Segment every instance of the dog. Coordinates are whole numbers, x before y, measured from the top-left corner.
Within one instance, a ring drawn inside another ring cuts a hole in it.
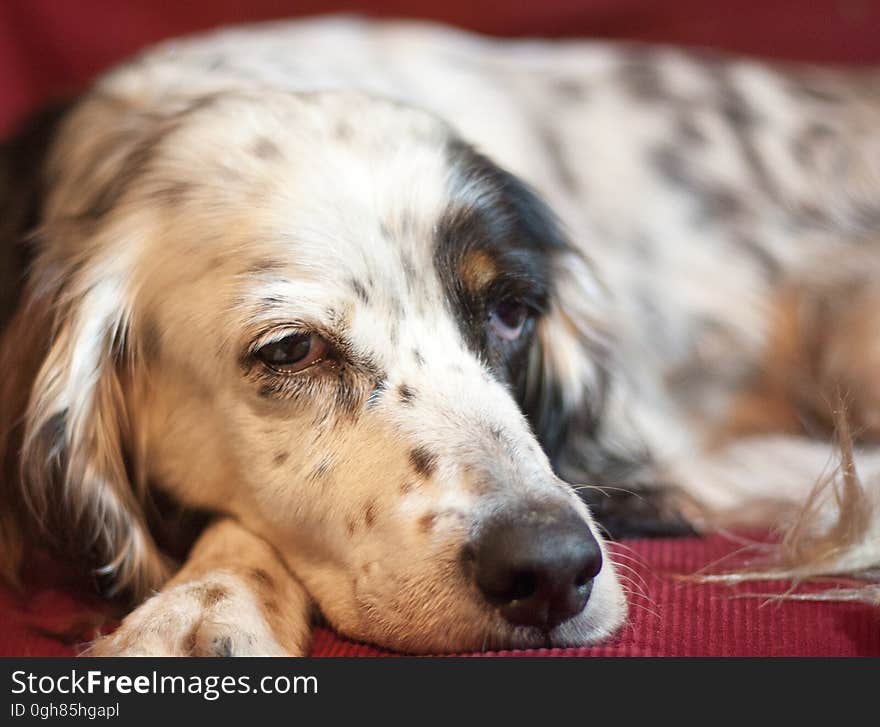
[[[102,76],[79,100],[33,118],[4,148],[2,171],[2,356],[3,571],[13,579],[32,548],[51,548],[94,573],[97,586],[132,605],[120,628],[91,645],[95,655],[295,655],[307,653],[312,624],[320,618],[349,637],[410,653],[591,644],[613,635],[627,617],[625,582],[607,547],[606,535],[665,535],[730,525],[768,526],[803,504],[846,549],[822,554],[824,571],[856,572],[878,561],[880,490],[869,484],[880,460],[871,445],[880,430],[878,239],[880,224],[880,77],[876,72],[787,67],[663,47],[581,41],[500,41],[430,24],[329,18],[226,30],[160,45]],[[828,465],[838,416],[825,405],[842,392],[849,396],[848,415],[861,481],[844,472],[846,489],[813,489]]]

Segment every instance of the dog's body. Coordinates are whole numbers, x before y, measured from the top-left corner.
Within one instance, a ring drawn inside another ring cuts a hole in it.
[[[45,195],[30,200],[6,168],[7,239],[18,244],[35,222],[33,272],[1,341],[5,370],[21,371],[4,392],[5,452],[9,501],[22,490],[31,510],[100,562],[113,584],[141,596],[166,582],[170,571],[145,510],[152,491],[226,517],[205,530],[178,574],[97,647],[99,653],[302,653],[314,604],[343,633],[400,649],[420,650],[587,643],[612,633],[626,614],[620,582],[605,550],[590,549],[582,525],[601,543],[591,517],[565,482],[609,488],[582,492],[596,514],[613,532],[670,532],[688,524],[767,523],[805,497],[829,460],[830,418],[822,403],[846,388],[864,440],[878,433],[877,232],[880,225],[880,84],[872,73],[788,69],[663,49],[587,43],[498,42],[430,26],[331,20],[229,32],[161,47],[103,78],[59,126],[43,175]],[[485,555],[522,523],[548,544],[557,530],[573,534],[547,558],[576,563],[577,596],[554,591],[540,616],[524,613],[513,596],[492,601]],[[862,552],[839,567],[850,571],[871,564],[880,534],[871,487],[860,501]],[[23,506],[2,521],[9,550],[22,539]],[[870,449],[858,455],[867,472],[880,463]],[[833,521],[839,508],[828,500],[823,517]]]

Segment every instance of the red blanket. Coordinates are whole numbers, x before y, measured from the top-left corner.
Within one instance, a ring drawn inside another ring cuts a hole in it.
[[[615,560],[627,566],[623,573],[631,580],[631,615],[624,629],[609,642],[592,648],[499,652],[504,655],[597,656],[880,656],[880,607],[863,604],[775,600],[754,594],[783,593],[787,584],[775,582],[729,586],[693,582],[682,578],[738,550],[740,545],[718,536],[672,540],[630,541],[616,549]],[[69,631],[72,626],[87,624],[101,605],[72,586],[59,586],[61,573],[48,566],[33,574],[29,598],[20,599],[7,590],[0,591],[0,656],[35,655],[74,655],[76,646],[53,637],[50,632]],[[325,629],[317,630],[311,653],[316,656],[375,656],[389,653],[373,647],[349,642]],[[797,593],[817,592],[838,584],[828,583],[802,586]],[[79,628],[79,638],[87,638],[88,628]]]

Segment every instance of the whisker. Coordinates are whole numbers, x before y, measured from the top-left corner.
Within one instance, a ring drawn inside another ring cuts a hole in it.
[[[648,584],[644,577],[635,569],[628,565],[623,563],[616,562],[612,561],[616,568],[622,569],[631,574],[646,591],[648,590]],[[624,577],[622,573],[620,577]]]

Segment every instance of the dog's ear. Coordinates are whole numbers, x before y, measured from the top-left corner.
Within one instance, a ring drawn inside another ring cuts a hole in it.
[[[0,515],[0,568],[10,576],[20,563],[29,531],[32,541],[54,543],[67,555],[93,559],[109,591],[125,590],[139,596],[164,581],[165,565],[146,527],[142,505],[144,495],[143,450],[134,434],[131,405],[138,353],[132,334],[132,312],[117,254],[102,262],[97,256],[103,248],[91,235],[98,227],[94,219],[62,208],[47,221],[45,191],[57,197],[56,173],[50,190],[35,189],[26,202],[34,211],[3,231],[3,247],[27,251],[27,281],[0,338],[0,364],[5,375],[0,385],[0,459],[2,466],[4,511]],[[93,133],[83,136],[88,142],[64,151],[66,170],[73,168],[88,183],[68,183],[70,196],[91,202],[91,210],[113,200],[138,135],[131,132],[123,145],[114,133],[111,139]],[[21,202],[12,190],[26,186],[26,173],[38,175],[47,168],[47,150],[52,144],[51,134],[42,134],[30,144],[14,143],[0,170],[7,182],[0,212],[18,206]],[[39,154],[29,163],[17,163],[32,145]],[[97,138],[117,153],[99,153]],[[23,280],[23,264],[12,275]],[[80,114],[79,125],[92,117]],[[71,244],[81,238],[90,244]]]
[[[605,401],[607,378],[608,325],[603,312],[603,288],[588,262],[570,247],[558,247],[552,254],[552,294],[549,309],[538,324],[534,341],[529,351],[527,364],[518,382],[517,390],[520,406],[528,418],[539,441],[555,466],[559,463],[573,430],[578,429],[584,437],[592,434],[598,424]]]
[[[23,498],[36,523],[56,544],[93,559],[110,592],[123,590],[140,595],[162,583],[166,575],[165,564],[147,529],[142,507],[145,495],[144,453],[133,427],[131,403],[134,392],[136,349],[132,340],[131,315],[122,287],[112,272],[85,265],[79,269],[66,268],[52,280],[40,279],[29,288],[25,301],[8,333],[28,341],[20,361],[8,361],[5,370],[20,378],[29,396],[24,412],[20,439],[19,470]],[[8,335],[4,342],[5,357],[14,359],[15,341]],[[27,376],[34,377],[27,388]]]
[[[610,295],[586,260],[576,252],[563,247],[554,254],[553,293],[548,313],[540,320],[526,369],[518,385],[519,401],[554,469],[561,478],[574,485],[603,529],[612,537],[691,534],[693,529],[681,516],[668,488],[659,486],[657,468],[639,428],[630,415],[629,383],[621,376],[627,367],[615,362],[614,322],[607,304]]]

